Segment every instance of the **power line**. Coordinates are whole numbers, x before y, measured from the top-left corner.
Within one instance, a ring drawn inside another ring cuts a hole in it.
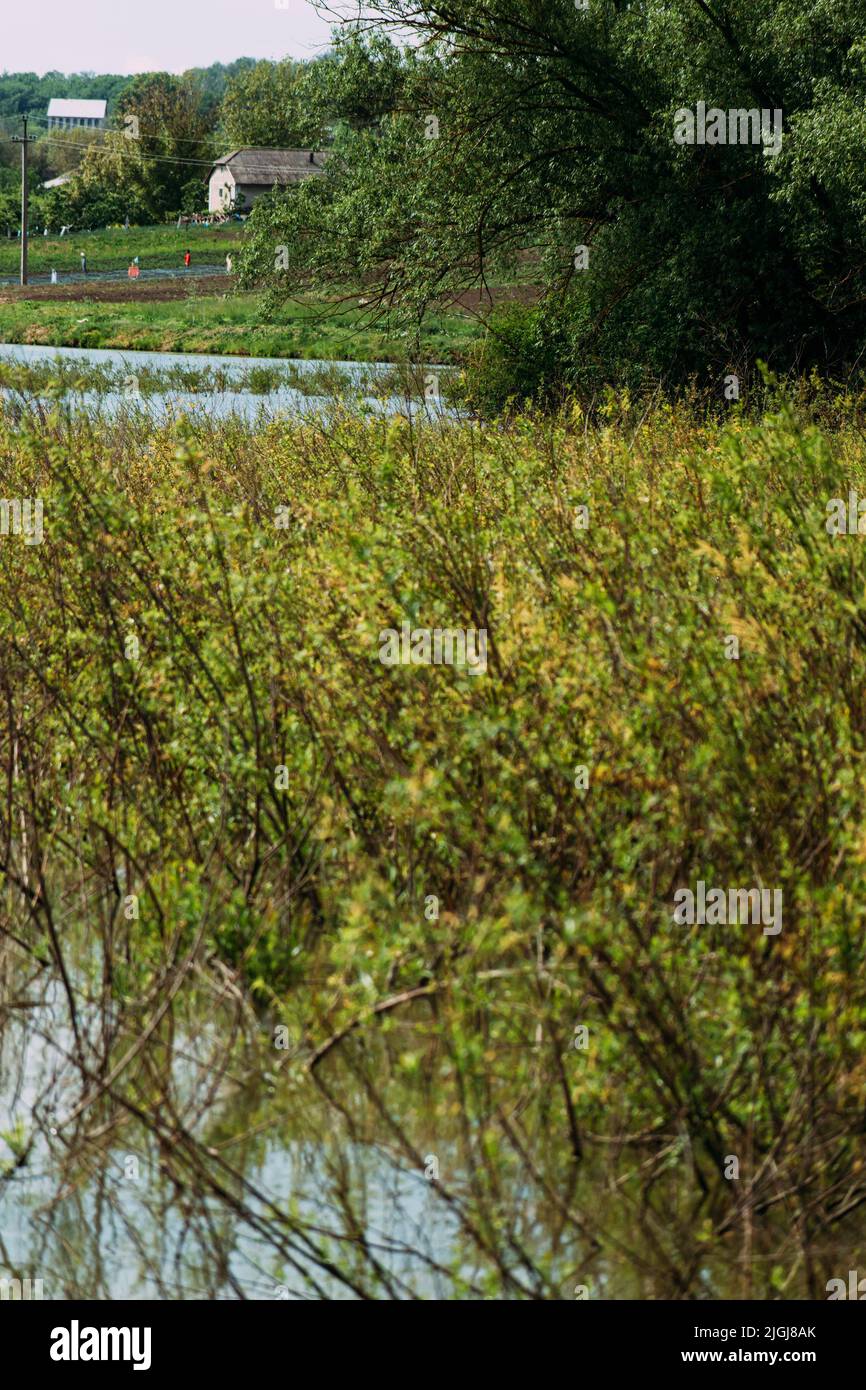
[[[192,159],[173,156],[162,156],[145,154],[144,158],[150,161],[180,164],[203,165],[210,168],[216,163],[217,159]],[[64,148],[86,150],[96,147],[88,144],[81,145],[49,137],[42,137],[44,143],[52,143],[62,145]],[[130,141],[130,145],[137,144],[137,142]],[[125,147],[119,146],[118,152]]]
[[[68,127],[50,126],[44,117],[29,117],[45,130],[77,132],[84,130],[91,130],[94,135],[124,134],[124,126],[96,127],[88,127],[81,125],[76,125]],[[200,144],[211,136],[207,135],[203,137],[173,137],[177,143],[185,143]],[[141,138],[162,138],[166,132],[150,130],[139,134]],[[0,120],[21,120],[20,116],[0,118]]]
[[[68,127],[70,133],[79,130],[93,129],[94,135],[111,135],[124,134],[123,126],[94,128],[82,127]],[[213,135],[208,135],[200,138],[190,137],[171,137],[175,143],[201,144]],[[164,131],[149,130],[143,131],[139,128],[139,139],[158,139],[166,137]],[[45,117],[29,116],[27,120],[34,121],[45,129],[61,131],[65,128],[48,126]],[[234,147],[257,152],[270,152],[275,146],[260,147],[247,144]],[[0,122],[7,120],[19,120],[24,118],[19,115],[13,116],[0,117]],[[89,144],[80,148],[90,148]],[[305,144],[302,148],[308,148]]]
[[[219,157],[203,160],[145,154],[144,159],[151,162],[201,166],[211,168],[221,161]],[[285,166],[281,164],[257,164],[256,173],[286,173]],[[46,143],[62,144],[64,148],[86,150],[93,147],[86,145],[76,145],[63,141],[57,141],[49,138]],[[253,150],[254,147],[242,146],[243,150]],[[260,150],[268,147],[259,147]],[[323,167],[319,165],[314,167]]]
[[[220,161],[219,157],[204,159],[193,159],[176,156],[158,155],[145,153],[143,157],[146,161],[174,165],[212,169]],[[107,149],[104,141],[81,144],[62,138],[44,135],[40,137],[42,143],[59,145],[63,149],[87,151],[94,148]],[[286,173],[284,164],[264,163],[257,166],[256,173],[274,176],[273,182],[279,183],[279,176]],[[255,153],[270,153],[274,147],[258,147],[245,145],[236,148]],[[5,139],[0,138],[0,144],[21,143],[21,137],[13,136]],[[101,130],[100,134],[124,135],[122,130]],[[202,143],[180,138],[177,143]],[[22,117],[26,131],[29,117]],[[125,147],[119,144],[115,152],[120,153]],[[28,143],[35,143],[36,137],[31,136]],[[160,138],[146,135],[144,138]],[[141,138],[140,133],[135,142]]]

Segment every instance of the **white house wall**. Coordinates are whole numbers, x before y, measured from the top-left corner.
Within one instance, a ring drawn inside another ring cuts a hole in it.
[[[235,196],[235,180],[229,169],[216,169],[210,177],[209,184],[208,209],[213,212],[225,210],[230,206]]]

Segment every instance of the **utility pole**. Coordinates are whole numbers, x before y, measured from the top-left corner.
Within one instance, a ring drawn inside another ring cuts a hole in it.
[[[20,284],[24,287],[28,282],[28,239],[29,197],[28,174],[28,154],[29,144],[33,142],[33,137],[27,137],[27,116],[23,116],[23,136],[12,137],[13,142],[21,144],[21,246],[20,269]]]

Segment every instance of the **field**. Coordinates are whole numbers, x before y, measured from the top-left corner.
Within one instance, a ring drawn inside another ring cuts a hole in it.
[[[406,335],[372,321],[361,290],[350,285],[330,295],[301,293],[281,306],[272,316],[265,316],[259,295],[238,293],[234,279],[226,275],[174,279],[101,281],[95,278],[56,285],[0,286],[0,342],[61,346],[400,363],[423,356],[429,362],[459,362],[480,332],[489,302],[473,291],[429,314],[420,346]],[[89,271],[125,271],[132,256],[138,254],[142,269],[179,267],[188,246],[196,263],[222,265],[227,251],[239,245],[242,230],[236,223],[214,228],[152,228],[96,232],[69,238],[34,238],[29,265],[33,274],[57,271],[79,272],[79,249],[87,251]],[[18,268],[18,243],[0,241],[0,274],[15,274]],[[532,298],[534,290],[523,282],[493,289],[493,297]]]
[[[177,230],[175,226],[133,227],[127,232],[121,227],[91,231],[74,231],[64,236],[31,236],[29,244],[29,269],[32,274],[48,274],[52,268],[60,272],[79,272],[80,252],[86,253],[89,272],[126,270],[133,257],[138,256],[142,268],[181,266],[184,251],[189,249],[194,259],[211,264],[223,264],[227,253],[240,242],[243,227],[235,222],[216,226],[191,225]],[[20,261],[20,242],[9,238],[0,238],[0,275],[17,275]]]
[[[135,1268],[165,1270],[158,1194],[173,1182],[188,1204],[188,1260],[226,1288],[213,1211],[255,1234],[270,1277],[334,1281],[351,1297],[400,1297],[435,1286],[451,1297],[572,1298],[575,1284],[600,1297],[823,1297],[825,1279],[863,1259],[866,845],[866,564],[861,537],[827,534],[827,501],[866,487],[863,433],[828,407],[820,423],[781,403],[753,422],[658,404],[647,413],[612,395],[602,415],[436,428],[342,416],[253,433],[238,425],[147,432],[134,416],[99,431],[28,413],[7,420],[1,440],[6,495],[42,499],[44,535],[6,537],[0,546],[1,692],[13,736],[3,750],[3,919],[26,1043],[56,1058],[65,1113],[96,1086],[85,1127],[48,1128],[52,1085],[9,1141],[11,1165],[33,1153],[64,1189],[120,1205],[122,1186],[100,1183],[101,1165],[131,1151],[151,1154],[154,1175],[136,1220]],[[773,918],[674,920],[675,905],[700,886],[771,895]],[[390,1244],[377,1245],[372,1161],[391,1174]],[[423,634],[462,633],[477,660],[432,663]],[[40,1258],[67,1268],[63,1231],[39,1226]],[[279,1146],[294,1178],[289,1201],[274,1190],[269,1156]],[[75,1288],[99,1262],[89,1235],[76,1250]],[[391,661],[407,623],[416,660]],[[50,1028],[36,1006],[50,980]],[[423,1188],[424,1221],[406,1192]]]

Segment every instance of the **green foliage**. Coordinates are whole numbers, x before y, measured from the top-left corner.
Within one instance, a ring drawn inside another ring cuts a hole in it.
[[[52,71],[39,76],[35,73],[0,73],[0,119],[7,123],[24,114],[44,120],[49,101],[54,98],[105,99],[111,108],[120,93],[130,80],[128,76],[88,73],[68,74]]]
[[[558,318],[547,306],[526,307],[519,304],[507,304],[498,308],[490,315],[485,336],[470,348],[462,379],[462,395],[469,406],[488,418],[510,409],[519,408],[529,400],[547,408],[556,405],[562,398],[573,377],[569,323],[561,312]]]
[[[303,77],[305,66],[288,59],[278,63],[263,61],[243,72],[230,82],[221,106],[221,120],[226,147],[244,146],[281,148],[318,147],[322,139],[321,123],[306,97],[306,87]]]
[[[96,172],[90,167],[85,178],[72,180],[69,184],[48,192],[41,202],[41,220],[56,232],[64,224],[80,232],[120,224],[128,217],[132,225],[150,222],[159,215],[157,208],[141,184],[134,180],[127,183],[122,177],[115,181],[101,171],[102,152],[97,156],[101,172]]]
[[[195,78],[154,72],[127,79],[113,111],[115,125],[103,132],[64,132],[38,142],[34,148],[34,180],[58,172],[75,172],[72,181],[33,200],[34,219],[56,228],[63,223],[83,230],[124,221],[128,215],[132,223],[154,222],[182,211],[201,211],[206,205],[206,177],[214,151],[212,137],[213,117]],[[139,124],[139,138],[127,138],[122,129],[126,115],[135,116]]]
[[[208,162],[213,156],[210,124],[202,109],[202,93],[196,82],[188,76],[176,77],[163,72],[134,77],[118,101],[118,122],[122,126],[126,116],[133,116],[139,123],[139,138],[128,140],[124,134],[109,137],[105,151],[98,156],[88,152],[81,169],[81,182],[104,179],[108,173],[115,173],[125,192],[160,215],[185,209],[184,204],[189,201],[188,185],[192,176],[197,175],[200,188],[198,207],[206,204],[204,189]],[[202,162],[197,171],[194,161]]]
[[[370,138],[338,148],[325,180],[253,218],[247,278],[285,296],[301,281],[328,282],[359,265],[375,301],[413,326],[429,305],[508,273],[519,257],[530,261],[553,309],[568,304],[571,380],[584,385],[716,378],[764,359],[778,370],[828,368],[841,372],[859,359],[866,341],[866,208],[862,153],[866,104],[863,10],[859,0],[830,0],[809,8],[773,0],[732,0],[720,8],[685,0],[593,1],[584,12],[568,0],[435,0],[420,13],[406,0],[380,0],[373,12],[412,30],[425,44],[403,60],[399,103],[367,131]],[[761,144],[681,145],[674,142],[675,112],[701,102],[727,110],[782,110],[785,132],[780,154],[766,155]],[[290,274],[273,273],[273,245],[290,247]],[[575,267],[575,247],[590,247],[588,268]]]
[[[7,125],[15,123],[17,118],[25,113],[43,122],[50,98],[106,99],[109,115],[113,115],[117,101],[133,80],[128,75],[83,73],[69,74],[52,71],[40,76],[34,73],[0,73],[0,121]],[[201,90],[203,110],[212,109],[224,95],[228,82],[240,73],[254,66],[254,59],[240,58],[228,64],[215,63],[206,68],[191,69],[184,75],[195,82]]]
[[[128,1047],[115,1013],[121,999],[131,1044],[174,986],[201,987],[213,1008],[271,1007],[259,1030],[288,1025],[287,1081],[318,1046],[347,1062],[325,1132],[341,1122],[335,1208],[346,1212],[345,1155],[364,1149],[354,1112],[363,1100],[377,1116],[371,1140],[412,1170],[433,1132],[447,1188],[481,1253],[455,1262],[472,1286],[477,1263],[492,1295],[561,1297],[564,1263],[589,1258],[574,1231],[598,1241],[614,1288],[653,1278],[670,1293],[707,1282],[742,1216],[742,1186],[721,1179],[726,1154],[742,1155],[758,1259],[742,1274],[767,1296],[802,1276],[788,1209],[811,1211],[822,1235],[862,1194],[862,1118],[866,1101],[866,837],[866,557],[860,535],[828,535],[826,499],[866,493],[863,403],[816,386],[811,413],[778,403],[758,420],[736,410],[726,422],[609,392],[592,424],[573,406],[554,417],[442,428],[344,415],[251,431],[235,424],[155,430],[130,417],[111,427],[11,411],[1,436],[6,495],[43,498],[46,538],[35,547],[9,535],[0,544],[2,775],[0,857],[5,923],[30,970],[42,966],[52,924],[72,962],[82,932],[90,949],[91,997],[108,997],[118,1058]],[[382,630],[402,625],[484,628],[488,670],[475,676],[447,665],[385,667],[378,658]],[[783,927],[675,925],[674,893],[697,883],[783,890]],[[115,1077],[105,1112],[127,1097],[160,1134],[174,1070],[150,1065],[154,1051]],[[563,1193],[574,1227],[562,1248],[542,1218],[551,1193]],[[359,1220],[348,1216],[343,1256],[373,1281]],[[192,1048],[190,1028],[164,1018],[158,1045]],[[212,1019],[202,1031],[226,1046],[234,1029]],[[647,1258],[627,1238],[640,1210]],[[406,1098],[430,1098],[426,1129]],[[212,1075],[248,1073],[227,1054]],[[139,912],[124,916],[118,871]],[[223,1123],[216,1099],[208,1099],[213,1135]],[[585,1052],[571,1045],[578,1025],[588,1030]],[[777,1213],[782,1235],[763,1241]]]
[[[52,857],[45,873],[61,875],[64,843],[74,844],[93,880],[105,873],[104,844],[122,844],[134,864],[142,915],[130,928],[140,945],[179,932],[185,949],[199,930],[229,966],[279,992],[299,976],[339,981],[342,1004],[328,1003],[328,1030],[375,999],[433,978],[457,990],[453,1028],[471,1030],[458,1002],[489,1009],[503,1040],[521,1026],[521,968],[533,969],[541,938],[547,969],[574,989],[605,1058],[581,1083],[581,1104],[599,1125],[612,1093],[627,1099],[632,1128],[686,1120],[708,1154],[734,1151],[744,1126],[770,1141],[773,1110],[810,1101],[828,1109],[812,1119],[832,1146],[865,1102],[862,906],[866,879],[862,606],[864,563],[857,537],[828,537],[824,499],[866,487],[866,454],[854,429],[827,434],[782,409],[757,426],[738,416],[722,427],[661,407],[635,437],[634,407],[611,396],[596,430],[562,417],[540,438],[525,419],[510,429],[410,432],[405,421],[274,427],[257,437],[235,426],[180,443],[168,433],[119,432],[117,456],[81,432],[67,445],[25,427],[3,442],[11,460],[6,492],[45,496],[47,539],[41,548],[5,541],[0,556],[5,655],[2,678],[27,755],[26,799]],[[754,927],[674,928],[673,891],[698,879],[728,885],[782,887],[785,926],[773,940]],[[378,659],[379,631],[402,623],[487,630],[489,670],[476,678],[446,666],[384,668]],[[576,1003],[555,992],[546,1026],[570,1036]],[[589,790],[575,789],[575,766],[589,767]],[[728,635],[739,636],[740,660],[725,659]],[[440,899],[439,919],[424,916],[428,893]],[[590,526],[575,527],[576,508],[586,505]]]
[[[385,36],[373,30],[348,28],[335,31],[333,48],[319,59],[304,68],[302,92],[305,100],[330,124],[345,124],[353,128],[375,126],[387,115],[400,108],[404,98],[408,74],[413,66],[411,51],[403,53]]]
[[[400,105],[405,83],[407,59],[382,35],[349,29],[335,31],[333,48],[317,60],[303,64],[286,58],[282,62],[261,61],[230,81],[220,110],[226,145],[298,148],[319,148],[331,132],[344,126],[358,130],[373,126]]]

